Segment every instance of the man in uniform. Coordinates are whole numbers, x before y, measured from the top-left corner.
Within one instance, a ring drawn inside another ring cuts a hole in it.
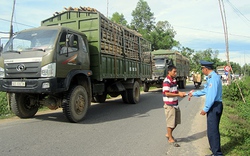
[[[222,98],[222,83],[219,75],[214,71],[213,70],[213,62],[201,61],[200,62],[203,74],[207,76],[207,81],[205,85],[204,84],[204,89],[199,91],[194,92],[190,91],[189,95],[190,97],[194,96],[199,97],[205,95],[206,95],[205,105],[203,109],[200,113],[202,115],[206,115],[207,113],[207,133],[208,139],[210,146],[210,148],[213,154],[210,156],[222,156],[220,141],[219,125],[221,117],[223,111]]]

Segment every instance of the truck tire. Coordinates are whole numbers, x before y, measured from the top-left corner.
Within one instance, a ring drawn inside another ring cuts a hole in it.
[[[130,104],[135,104],[139,102],[140,96],[140,86],[138,82],[136,80],[133,85],[133,89],[128,89],[127,92],[128,96],[128,100]]]
[[[62,106],[63,108],[63,112],[69,121],[75,123],[80,121],[84,119],[84,118],[87,113],[88,107],[89,107],[88,102],[89,101],[87,92],[84,86],[79,85],[77,86],[73,86],[65,95]]]
[[[11,101],[10,99],[11,105],[11,109],[13,113],[17,116],[21,118],[30,118],[34,116],[37,113],[39,106],[32,103],[28,95],[27,94],[17,93],[13,93],[11,96]]]
[[[100,103],[104,103],[105,102],[107,97],[107,93],[103,93],[102,95],[98,95],[94,96],[94,101]]]
[[[177,81],[178,89],[181,89],[181,85],[180,81]]]
[[[183,82],[183,89],[187,88],[186,87],[186,79],[184,79]]]
[[[178,83],[179,87],[179,89],[184,89],[184,82],[185,81],[181,80],[177,82],[180,82]]]
[[[125,103],[129,103],[127,90],[123,91],[121,95],[122,97],[123,102]]]
[[[148,92],[150,87],[149,88],[149,84],[145,83],[144,82],[143,88],[144,92]]]

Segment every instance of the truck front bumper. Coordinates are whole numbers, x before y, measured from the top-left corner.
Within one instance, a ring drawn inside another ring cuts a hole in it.
[[[56,78],[41,78],[37,79],[0,79],[0,91],[6,92],[21,93],[54,93],[62,91],[63,85],[63,83],[58,83],[58,79]]]

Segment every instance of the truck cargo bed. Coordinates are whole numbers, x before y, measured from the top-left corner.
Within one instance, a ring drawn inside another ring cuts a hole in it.
[[[151,76],[151,62],[150,56],[151,44],[141,37],[142,36],[138,33],[125,27],[112,22],[99,12],[83,11],[77,11],[69,10],[71,11],[66,11],[47,19],[42,21],[41,24],[43,26],[48,26],[59,25],[67,27],[82,32],[86,34],[88,38],[90,51],[90,56],[91,62],[90,67],[93,72],[92,78],[99,80],[107,79],[112,78],[147,78]]]

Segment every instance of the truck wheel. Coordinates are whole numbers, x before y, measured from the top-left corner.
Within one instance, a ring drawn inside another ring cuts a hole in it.
[[[65,95],[65,99],[63,101],[62,108],[63,106],[63,112],[67,118],[70,122],[80,122],[78,121],[83,120],[87,112],[88,108],[88,95],[86,90],[84,87],[84,86],[83,86],[80,85],[72,87]]]
[[[123,91],[121,95],[122,97],[123,102],[125,103],[129,103],[127,90]]]
[[[150,87],[149,88],[149,84],[145,83],[144,82],[143,88],[144,92],[148,92]]]
[[[140,98],[140,86],[138,82],[136,80],[133,86],[133,89],[131,89],[127,90],[129,103],[134,104],[138,103]]]
[[[179,85],[179,89],[184,89],[184,85],[183,87],[184,83],[183,85],[183,80],[180,80],[178,84]]]
[[[107,93],[103,93],[102,95],[98,95],[94,96],[94,101],[100,103],[104,103],[105,102],[107,97]]]
[[[186,79],[182,80],[182,86],[183,88],[181,89],[185,89],[186,87],[186,80],[184,80]]]
[[[17,116],[21,118],[30,118],[34,116],[37,113],[38,109],[39,106],[31,102],[30,98],[27,94],[17,93],[13,93],[11,97],[11,109],[13,113]]]

